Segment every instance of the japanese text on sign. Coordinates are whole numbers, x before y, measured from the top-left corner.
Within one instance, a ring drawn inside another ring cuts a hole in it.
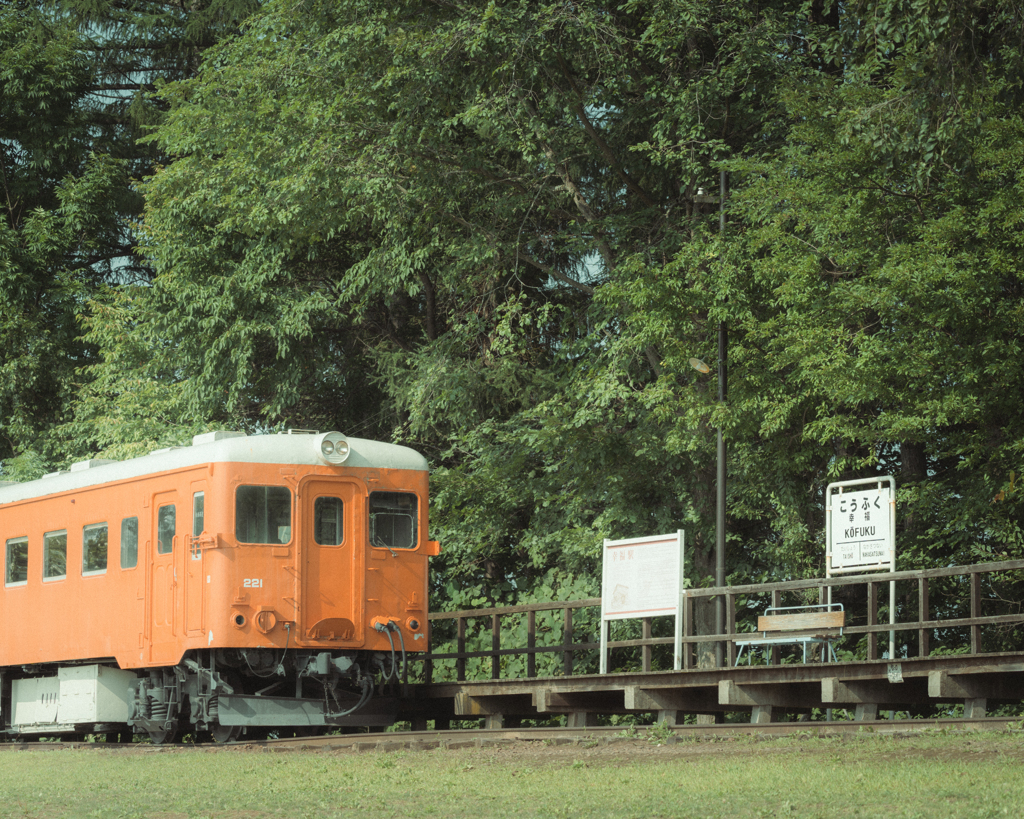
[[[677,535],[658,538],[639,539],[631,541],[606,541],[604,550],[602,599],[603,615],[606,619],[623,619],[676,613],[679,603],[681,555],[681,546]]]
[[[888,487],[877,487],[869,490],[843,493],[831,496],[831,537],[830,550],[832,571],[841,571],[856,568],[878,569],[891,567],[893,554],[889,504],[891,499],[891,493]]]

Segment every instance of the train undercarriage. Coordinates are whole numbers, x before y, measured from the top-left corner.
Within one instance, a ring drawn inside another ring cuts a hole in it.
[[[119,669],[113,661],[11,668],[0,671],[0,712],[4,737],[17,740],[97,734],[124,739],[131,734],[146,736],[154,743],[169,743],[189,734],[195,741],[227,742],[241,737],[262,738],[275,733],[281,736],[357,726],[384,727],[396,721],[398,684],[404,677],[404,658],[385,652],[281,651],[254,649],[212,649],[188,652],[177,666],[134,671]]]

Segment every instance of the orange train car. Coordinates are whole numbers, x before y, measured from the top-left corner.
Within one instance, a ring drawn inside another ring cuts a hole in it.
[[[426,647],[428,558],[440,550],[428,537],[428,473],[425,458],[408,448],[329,433],[294,432],[263,436],[221,431],[195,437],[191,447],[170,448],[124,462],[88,461],[37,481],[0,487],[0,539],[4,547],[4,583],[0,595],[0,717],[7,736],[133,731],[165,743],[184,730],[226,741],[245,731],[389,723],[394,711],[372,693],[400,675],[405,655]]]

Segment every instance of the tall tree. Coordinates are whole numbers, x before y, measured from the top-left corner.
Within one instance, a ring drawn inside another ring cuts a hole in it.
[[[1024,554],[1021,507],[1013,476],[1021,470],[1020,408],[1014,398],[1024,386],[1020,361],[1024,267],[1018,242],[1020,173],[1011,157],[1022,147],[1020,40],[1024,25],[1018,9],[1008,3],[966,3],[950,14],[930,7],[912,16],[896,5],[864,3],[854,7],[865,22],[824,43],[847,65],[844,77],[813,75],[792,78],[780,92],[789,125],[785,147],[736,166],[745,176],[735,210],[749,229],[731,278],[744,294],[732,315],[743,330],[752,364],[776,378],[772,430],[794,430],[820,453],[819,475],[894,473],[901,486],[901,552],[911,566]],[[753,289],[735,280],[740,269]]]
[[[117,311],[125,335],[96,326],[107,357],[79,417],[102,445],[125,446],[138,401],[122,372],[159,386],[176,417],[250,425],[293,423],[396,438],[424,449],[435,460],[434,525],[446,548],[443,579],[494,595],[550,586],[553,570],[577,592],[592,581],[601,536],[630,536],[682,525],[689,530],[694,583],[711,574],[714,426],[730,435],[730,570],[745,578],[822,571],[823,487],[834,478],[899,472],[908,553],[938,562],[1020,551],[1017,343],[1020,305],[1016,207],[1020,22],[1011,3],[973,3],[946,17],[927,4],[775,2],[711,6],[700,2],[488,3],[275,0],[252,19],[243,36],[210,50],[197,79],[167,86],[159,145],[174,159],[146,185],[145,251],[158,276]],[[731,327],[731,400],[719,407],[714,382],[688,367],[689,357],[714,358],[714,328],[723,319]],[[720,236],[713,183],[723,167],[731,174],[727,231]],[[941,367],[958,351],[968,365]]]
[[[140,141],[160,113],[160,104],[146,97],[160,80],[177,80],[192,74],[202,49],[237,27],[239,20],[256,6],[249,0],[212,0],[187,6],[166,2],[87,2],[45,0],[0,4],[0,179],[4,217],[0,222],[0,462],[7,477],[34,474],[67,456],[69,444],[80,453],[89,443],[53,439],[52,429],[69,418],[68,406],[80,386],[81,368],[94,360],[95,346],[82,339],[89,300],[108,289],[148,281],[152,271],[136,253],[133,224],[142,214],[142,198],[133,182],[149,174],[162,156],[157,148]],[[30,452],[28,460],[11,459]]]
[[[128,195],[125,169],[116,161],[90,152],[89,124],[84,108],[93,74],[76,32],[33,7],[5,6],[0,10],[0,178],[3,188],[4,219],[0,220],[0,459],[36,446],[41,432],[59,421],[73,381],[73,369],[88,353],[79,339],[77,316],[86,295],[102,281],[102,272],[92,264],[102,261],[107,245],[119,243],[118,209]],[[127,195],[120,198],[109,194],[118,187]]]
[[[159,275],[138,301],[166,372],[176,360],[182,406],[195,417],[232,415],[242,423],[312,422],[404,439],[430,452],[444,467],[437,475],[436,505],[452,571],[499,586],[513,575],[522,586],[554,565],[589,577],[601,533],[630,535],[683,520],[694,526],[696,577],[707,576],[714,492],[709,485],[706,394],[714,387],[663,365],[667,349],[704,350],[708,336],[707,305],[695,305],[678,340],[655,345],[645,310],[626,299],[631,283],[701,237],[718,210],[702,191],[716,179],[715,162],[757,139],[776,108],[770,91],[786,64],[778,53],[799,51],[785,33],[811,24],[797,3],[713,8],[701,3],[572,4],[519,2],[472,7],[446,3],[270,3],[240,38],[212,51],[198,80],[170,86],[163,96],[173,110],[158,134],[166,151],[178,158],[147,185],[146,249]],[[688,417],[697,434],[679,432],[665,446],[666,415]],[[699,397],[690,409],[667,405],[676,392]]]

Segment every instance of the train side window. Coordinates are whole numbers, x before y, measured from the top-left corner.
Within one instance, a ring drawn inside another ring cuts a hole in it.
[[[66,578],[67,536],[66,530],[44,533],[43,568],[43,580],[56,580]]]
[[[236,491],[236,520],[235,533],[238,543],[286,545],[291,539],[291,523],[292,505],[291,492],[287,487],[273,486],[239,486]]]
[[[411,549],[417,547],[418,498],[415,494],[402,492],[371,492],[369,502],[370,532],[371,545],[378,547],[392,549]]]
[[[138,558],[138,517],[132,517],[121,520],[121,541],[120,545],[121,557],[120,564],[122,569],[136,568]]]
[[[158,554],[165,554],[171,553],[173,548],[173,540],[176,530],[176,521],[175,506],[171,504],[169,505],[161,506],[158,511]]]
[[[314,505],[314,540],[318,545],[329,546],[340,545],[343,541],[343,502],[341,498],[325,496],[316,499]]]
[[[204,492],[198,492],[193,494],[193,520],[192,535],[197,537],[203,533],[205,525],[204,520],[205,509],[204,511]]]
[[[107,569],[108,555],[108,527],[106,523],[83,526],[83,563],[82,567],[83,575],[98,574],[105,573]]]
[[[28,540],[26,536],[19,538],[13,538],[6,541],[6,555],[5,586],[23,585],[27,583],[28,575]]]

